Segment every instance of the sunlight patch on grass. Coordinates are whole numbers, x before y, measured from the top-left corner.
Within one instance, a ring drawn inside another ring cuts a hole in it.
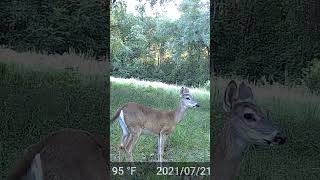
[[[167,91],[180,91],[180,90],[182,86],[167,84],[161,82],[153,81],[149,81],[141,80],[133,78],[128,79],[122,78],[111,77],[113,76],[110,77],[110,82],[112,83],[114,82],[120,84],[125,84],[138,87],[147,87],[158,88],[163,89]],[[210,92],[207,90],[203,88],[196,88],[188,87],[189,88],[191,93],[201,94],[206,96],[210,96]],[[183,87],[187,87],[186,86],[183,86]]]
[[[88,56],[85,54],[76,54],[71,48],[68,53],[65,53],[61,55],[57,54],[47,55],[49,54],[40,54],[32,51],[28,52],[17,52],[13,50],[4,48],[0,48],[0,62],[7,63],[11,63],[28,66],[39,68],[46,68],[63,69],[70,68],[77,69],[80,73],[87,74],[100,74],[104,75],[107,71],[108,63],[105,59],[98,61],[93,58]]]

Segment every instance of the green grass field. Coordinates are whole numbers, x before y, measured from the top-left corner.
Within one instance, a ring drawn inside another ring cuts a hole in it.
[[[316,180],[320,179],[320,104],[320,98],[307,93],[308,92],[301,93],[296,89],[290,89],[278,86],[268,86],[264,87],[254,87],[253,92],[259,104],[263,107],[271,111],[271,115],[273,122],[281,127],[287,135],[288,139],[287,143],[281,146],[277,146],[262,148],[253,148],[248,152],[245,153],[245,157],[241,164],[239,180],[294,180]],[[225,82],[223,85],[216,82],[212,82],[215,89],[212,95],[212,114],[217,124],[215,129],[221,127],[223,119],[222,105],[224,88],[228,82]]]
[[[191,89],[191,93],[200,104],[200,108],[194,109],[188,109],[183,120],[177,125],[175,131],[167,138],[164,156],[165,160],[177,162],[210,162],[210,102],[209,104],[210,98],[208,91],[200,89]],[[125,79],[111,78],[110,105],[110,117],[112,117],[118,108],[128,102],[136,102],[151,107],[164,110],[175,109],[179,101],[179,93],[180,87],[159,83],[143,81],[139,81],[131,79]],[[157,145],[157,141],[156,136],[148,135],[141,135],[133,151],[134,161],[154,161],[158,158],[155,154]],[[110,127],[111,161],[116,162],[118,161],[118,146],[120,142],[120,128],[119,124],[116,120]]]
[[[71,70],[61,70],[47,68],[41,69],[38,67],[28,67],[0,62],[0,160],[0,179],[5,179],[9,168],[11,168],[13,164],[27,146],[37,142],[44,136],[53,131],[63,128],[79,128],[102,136],[106,136],[108,115],[107,104],[109,102],[107,94],[107,86],[105,77],[98,75],[83,75]]]

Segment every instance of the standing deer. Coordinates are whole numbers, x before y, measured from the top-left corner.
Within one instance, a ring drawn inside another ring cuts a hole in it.
[[[85,131],[72,129],[63,129],[52,133],[39,142],[28,147],[25,151],[22,158],[17,161],[8,176],[8,180],[108,180],[106,156],[106,146],[102,140],[97,136]]]
[[[224,104],[223,108],[226,113],[226,118],[221,132],[217,136],[214,153],[213,172],[213,176],[215,180],[233,180],[238,175],[240,166],[241,159],[243,158],[243,153],[251,144],[263,145],[284,144],[286,139],[285,137],[281,135],[276,127],[272,125],[269,119],[254,101],[253,94],[250,87],[246,86],[243,82],[237,87],[236,81],[231,81],[226,88],[224,96]]]
[[[163,111],[154,109],[138,104],[130,102],[118,109],[115,115],[111,120],[111,122],[115,121],[117,118],[119,123],[122,130],[121,140],[120,147],[120,151],[124,149],[128,155],[131,162],[133,161],[132,151],[139,137],[143,133],[150,133],[158,136],[158,154],[159,162],[163,162],[163,157],[164,145],[168,135],[173,132],[175,128],[177,123],[181,121],[186,110],[190,107],[196,108],[200,106],[193,98],[190,93],[188,88],[182,87],[180,91],[181,98],[180,102],[178,106],[175,110],[167,111]],[[120,153],[119,156],[120,159]]]

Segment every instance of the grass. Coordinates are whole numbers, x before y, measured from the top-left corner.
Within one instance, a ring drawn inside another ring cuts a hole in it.
[[[63,70],[66,68],[71,68],[76,69],[80,72],[84,74],[93,74],[104,75],[109,64],[103,58],[102,61],[97,61],[85,54],[76,54],[72,49],[67,53],[62,54],[64,55],[52,54],[53,55],[40,54],[32,51],[28,52],[17,52],[10,49],[0,48],[0,62],[9,63],[13,63],[21,65],[36,67],[40,67],[44,69],[50,68]]]
[[[301,180],[315,180],[320,179],[320,117],[320,97],[310,94],[307,90],[302,87],[290,88],[279,85],[251,86],[256,99],[261,106],[271,111],[271,116],[274,123],[282,127],[288,138],[287,144],[277,147],[259,148],[253,149],[245,154],[245,157],[241,164],[239,180],[257,180],[255,179],[276,180],[294,179]],[[224,79],[219,78],[212,81],[213,88],[212,101],[212,113],[217,125],[214,131],[221,126],[223,120],[222,99],[224,90],[229,81]]]
[[[40,67],[36,60],[23,65],[17,64],[14,56],[12,56],[13,60],[11,62],[0,58],[0,157],[0,179],[4,179],[7,175],[8,169],[12,167],[14,162],[21,154],[25,148],[32,144],[37,142],[44,136],[53,131],[63,128],[79,128],[102,136],[106,136],[107,130],[106,131],[108,115],[107,104],[109,102],[107,94],[107,86],[105,78],[99,73],[88,75],[81,72],[70,69],[57,68],[54,64]]]
[[[166,142],[166,146],[164,155],[164,159],[176,162],[210,162],[210,136],[210,105],[209,101],[210,99],[209,92],[203,89],[190,89],[194,97],[200,103],[200,108],[196,109],[188,109],[183,120],[177,125],[175,131],[171,134],[169,136]],[[142,81],[131,79],[111,78],[110,103],[110,116],[112,117],[118,108],[128,102],[136,102],[151,107],[165,110],[174,109],[179,102],[179,91],[181,87],[155,82]],[[133,152],[134,160],[139,161],[148,162],[157,160],[155,153],[157,143],[156,136],[148,135],[141,135],[137,143]],[[120,132],[121,130],[119,124],[116,122],[110,126],[111,161],[116,162],[118,161],[118,146],[120,142]]]

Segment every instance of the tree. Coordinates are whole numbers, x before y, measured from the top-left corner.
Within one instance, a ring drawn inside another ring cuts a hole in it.
[[[146,79],[159,80],[170,83],[184,83],[190,85],[204,84],[208,80],[209,74],[208,60],[209,58],[209,1],[203,3],[199,0],[184,0],[180,6],[182,14],[180,19],[175,20],[169,19],[163,16],[150,17],[145,14],[145,7],[146,3],[142,2],[138,5],[139,15],[135,16],[126,12],[126,5],[125,1],[117,1],[118,5],[113,6],[115,7],[111,14],[111,25],[113,29],[111,32],[111,49],[112,53],[111,57],[113,65],[113,75],[125,77],[137,77]]]

